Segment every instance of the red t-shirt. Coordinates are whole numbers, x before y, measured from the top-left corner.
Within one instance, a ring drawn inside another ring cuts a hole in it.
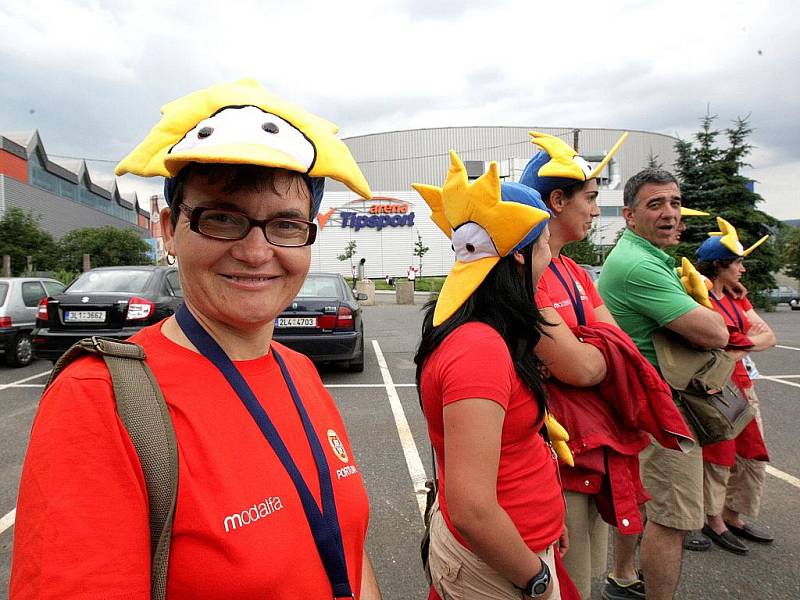
[[[533,394],[516,374],[510,354],[502,337],[491,327],[483,323],[471,322],[456,328],[425,362],[420,383],[423,409],[427,419],[429,433],[437,459],[440,490],[439,501],[443,516],[450,530],[464,546],[469,546],[453,527],[448,513],[443,428],[443,406],[469,398],[484,398],[498,403],[506,412],[502,431],[500,455],[497,478],[497,497],[499,505],[506,511],[527,544],[534,551],[541,551],[557,540],[563,528],[564,506],[552,453],[539,433],[542,423],[537,418],[537,404]]]
[[[750,329],[750,322],[745,313],[753,308],[752,305],[746,297],[741,299],[735,299],[725,294],[718,299],[710,295],[712,306],[724,319],[727,327],[744,334]],[[732,376],[733,381],[740,389],[746,389],[752,386],[752,382],[749,376],[742,360],[738,360],[736,364]]]
[[[596,321],[595,312],[596,307],[603,305],[603,300],[599,295],[588,273],[571,259],[565,256],[560,256],[551,262],[552,267],[548,267],[540,278],[537,288],[535,298],[536,303],[539,308],[554,308],[568,327],[573,328],[579,325],[571,299],[575,296],[574,283],[577,288],[584,309],[586,324],[590,324]],[[561,275],[569,288],[569,293],[552,269],[556,269]]]
[[[144,330],[132,338],[143,346],[167,403],[178,441],[179,481],[167,583],[168,598],[264,598],[278,599],[331,598],[332,592],[295,487],[263,434],[220,372],[205,358],[168,340],[161,334],[160,324]],[[88,357],[71,365],[42,397],[33,427],[19,491],[11,581],[11,598],[85,598],[146,599],[150,598],[150,540],[146,488],[136,452],[117,414],[108,371],[100,358]],[[285,361],[327,456],[352,589],[359,596],[364,541],[368,522],[368,499],[341,417],[308,358],[273,342]],[[316,466],[299,417],[272,352],[263,358],[235,363],[270,416],[319,505],[320,497]]]

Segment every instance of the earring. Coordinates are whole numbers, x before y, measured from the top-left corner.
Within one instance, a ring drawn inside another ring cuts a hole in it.
[[[171,266],[175,264],[176,260],[175,256],[169,253],[168,252],[165,256],[165,260],[167,264],[167,265]]]

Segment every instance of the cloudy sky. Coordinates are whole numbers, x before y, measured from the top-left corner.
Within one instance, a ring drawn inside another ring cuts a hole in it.
[[[690,137],[709,107],[723,129],[737,116],[750,115],[754,148],[748,175],[759,182],[757,189],[767,201],[761,207],[778,218],[800,218],[800,187],[791,179],[800,173],[800,85],[797,65],[800,47],[795,1],[621,0],[547,3],[533,0],[380,0],[350,1],[268,0],[227,2],[126,0],[71,2],[63,0],[0,0],[0,132],[38,129],[48,154],[99,160],[88,163],[93,173],[107,172],[156,124],[162,104],[207,85],[252,76],[271,90],[339,124],[342,136],[408,128],[468,125],[522,125],[643,129]],[[145,198],[157,188],[151,181],[125,176],[119,186]]]

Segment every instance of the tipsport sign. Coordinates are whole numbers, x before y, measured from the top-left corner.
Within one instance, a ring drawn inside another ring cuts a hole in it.
[[[371,229],[379,231],[385,228],[413,227],[415,216],[413,205],[409,202],[389,197],[375,197],[370,200],[354,200],[340,207],[332,208],[323,214],[319,214],[317,218],[320,229],[337,224],[342,228],[350,228],[357,232],[364,229]]]

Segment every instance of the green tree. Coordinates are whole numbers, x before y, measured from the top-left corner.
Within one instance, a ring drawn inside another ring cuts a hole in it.
[[[425,254],[429,251],[429,247],[425,246],[421,238],[421,234],[417,230],[417,240],[414,244],[413,255],[419,257],[419,276],[421,279],[423,270],[423,265],[422,260]]]
[[[786,260],[786,273],[791,277],[800,280],[800,227],[787,228],[785,233],[782,253]]]
[[[601,249],[592,241],[596,231],[594,225],[587,235],[581,240],[569,243],[563,247],[561,254],[565,255],[580,264],[597,265],[602,252]]]
[[[648,155],[647,168],[658,169],[663,169],[664,167],[663,162],[659,160],[659,155],[652,152],[652,147]]]
[[[355,272],[353,271],[354,267],[352,260],[356,253],[357,249],[357,242],[354,240],[350,240],[346,245],[343,253],[337,256],[338,260],[343,262],[348,260],[350,264],[351,275]],[[352,279],[352,285],[355,286],[355,277],[353,274]]]
[[[742,243],[746,248],[766,234],[776,232],[779,222],[756,206],[764,200],[752,188],[750,181],[741,174],[742,167],[749,166],[746,160],[752,148],[747,140],[752,131],[747,117],[738,117],[730,127],[721,132],[713,126],[717,115],[708,114],[701,120],[701,130],[694,135],[694,141],[680,140],[674,145],[678,156],[676,163],[684,206],[709,212],[712,218],[685,219],[686,230],[682,233],[682,242],[674,251],[674,256],[685,256],[694,261],[696,248],[707,238],[707,233],[718,229],[713,217],[719,216],[730,222],[736,229]],[[776,286],[771,272],[778,271],[782,263],[774,243],[767,242],[747,258],[747,272],[742,280],[751,292],[751,299],[758,301],[762,291]],[[727,148],[720,147],[717,140],[722,133],[727,140]]]
[[[52,236],[39,225],[40,218],[17,207],[10,207],[4,211],[0,217],[0,256],[7,255],[11,256],[11,269],[12,275],[20,275],[27,270],[27,257],[32,256],[32,266],[34,271],[50,270],[56,266],[56,245]]]
[[[102,227],[77,229],[69,232],[62,237],[58,244],[61,265],[64,270],[78,272],[82,269],[82,255],[89,253],[92,267],[153,264],[149,255],[150,247],[133,229],[121,229],[108,225]]]

